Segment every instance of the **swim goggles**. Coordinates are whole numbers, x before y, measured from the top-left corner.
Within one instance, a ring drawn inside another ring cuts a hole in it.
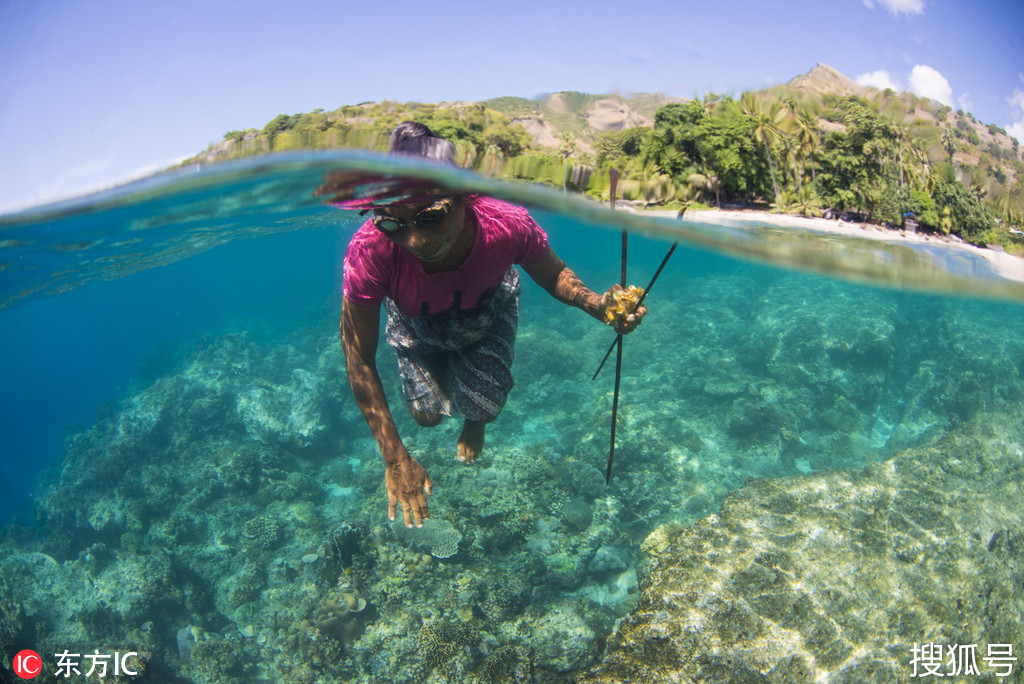
[[[413,223],[423,228],[431,229],[437,227],[448,216],[454,204],[449,197],[438,201],[433,204],[423,208],[414,215],[411,221],[408,221],[387,215],[374,214],[371,219],[375,227],[383,233],[392,233],[408,226]]]

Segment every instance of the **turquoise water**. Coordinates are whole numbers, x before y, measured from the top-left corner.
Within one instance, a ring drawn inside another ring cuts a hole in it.
[[[646,590],[644,540],[713,515],[752,477],[801,482],[925,452],[997,416],[1017,426],[1024,397],[1024,289],[993,274],[984,259],[765,226],[751,229],[639,218],[546,190],[491,181],[453,170],[434,171],[370,155],[310,154],[177,172],[92,197],[0,218],[0,346],[3,355],[1,499],[8,525],[0,544],[0,637],[6,664],[21,647],[46,653],[134,651],[156,681],[568,681],[598,665],[618,620],[630,615]],[[615,470],[604,486],[613,373],[589,380],[614,335],[581,312],[561,306],[524,278],[514,391],[471,468],[454,461],[455,422],[419,429],[400,407],[393,352],[383,345],[377,360],[404,442],[432,475],[431,526],[410,534],[387,525],[380,455],[348,390],[337,334],[341,256],[361,217],[323,205],[313,194],[326,171],[339,168],[423,176],[456,189],[476,189],[530,205],[559,255],[596,291],[618,280],[619,225],[631,228],[629,281],[644,286],[674,238],[682,242],[646,304],[650,315],[625,344]],[[1022,520],[994,521],[978,545]],[[1019,470],[996,473],[1005,483],[1020,497]]]

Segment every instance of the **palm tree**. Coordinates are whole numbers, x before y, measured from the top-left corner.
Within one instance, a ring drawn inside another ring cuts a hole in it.
[[[796,124],[797,128],[796,135],[800,152],[808,157],[811,163],[812,183],[816,183],[816,174],[814,154],[820,143],[820,135],[816,117],[807,110],[802,110],[796,119]]]
[[[567,190],[567,184],[569,164],[569,158],[575,155],[578,150],[576,140],[574,135],[567,132],[562,133],[558,149],[560,155],[564,158],[563,179],[562,188],[564,194]]]
[[[769,166],[776,203],[781,205],[781,199],[776,178],[774,162],[770,150],[770,146],[781,133],[776,125],[776,118],[779,112],[778,102],[773,102],[769,108],[765,109],[751,92],[745,92],[741,97],[744,114],[751,118],[755,126],[755,140],[763,145],[766,160]]]
[[[930,165],[926,150],[927,143],[912,136],[907,139],[907,149],[909,160],[905,167],[908,182],[912,188],[923,188],[929,192],[933,189],[932,185]]]
[[[777,119],[779,129],[782,133],[782,141],[786,158],[792,166],[792,173],[796,180],[797,190],[801,190],[803,173],[799,135],[799,116],[801,109],[795,96],[791,94],[780,98],[781,107]]]
[[[721,192],[723,185],[722,181],[717,176],[713,175],[707,167],[702,167],[701,171],[690,174],[687,178],[687,183],[692,190],[710,195],[714,194],[716,207],[721,207]]]
[[[795,215],[802,215],[808,217],[822,217],[822,210],[821,201],[813,187],[809,185],[805,185],[799,190],[790,187],[782,190],[780,202],[771,204],[772,210],[776,213]]]
[[[942,143],[943,147],[947,153],[949,161],[952,163],[954,153],[957,151],[958,145],[957,139],[952,129],[947,127],[943,130],[942,137]]]
[[[891,128],[893,133],[893,166],[899,170],[899,187],[903,188],[905,184],[905,177],[904,150],[910,146],[913,139],[908,127],[905,123],[903,110],[897,107],[888,109],[881,113]]]
[[[789,199],[788,206],[784,207],[790,212],[809,217],[819,217],[823,214],[820,200],[815,191],[811,186],[805,186],[792,195]]]
[[[705,117],[710,117],[716,105],[721,99],[721,95],[711,92],[707,92],[703,97],[699,103],[701,109]]]
[[[993,206],[998,217],[1003,220],[1010,221],[1012,212],[1011,209],[1011,193],[1009,189],[1001,186],[995,192],[993,200]]]
[[[676,181],[669,175],[665,173],[655,161],[647,159],[638,167],[640,178],[640,193],[647,203],[654,197],[662,199],[675,194],[676,188]],[[664,189],[671,186],[669,190]]]

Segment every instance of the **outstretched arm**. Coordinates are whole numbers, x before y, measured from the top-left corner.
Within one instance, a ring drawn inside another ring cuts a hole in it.
[[[586,287],[580,279],[557,255],[553,250],[549,249],[548,254],[539,262],[523,267],[527,274],[539,285],[559,301],[578,308],[606,324],[606,312],[615,302],[614,293],[622,289],[617,283],[602,295],[598,294]],[[640,306],[638,310],[630,314],[625,320],[615,322],[616,331],[624,334],[633,331],[646,313],[646,306]]]
[[[348,380],[355,399],[371,431],[376,439],[385,462],[385,482],[389,501],[388,518],[394,521],[397,503],[401,504],[406,525],[411,526],[413,518],[418,527],[429,515],[425,496],[431,493],[432,484],[424,468],[409,455],[397,431],[375,364],[375,357],[378,341],[380,307],[356,304],[345,297],[342,304],[342,313],[340,330]]]

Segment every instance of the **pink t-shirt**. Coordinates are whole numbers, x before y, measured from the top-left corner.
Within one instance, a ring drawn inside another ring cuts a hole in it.
[[[380,304],[385,297],[390,298],[405,315],[414,316],[444,312],[456,307],[463,309],[476,308],[488,302],[512,264],[531,265],[547,256],[549,249],[547,235],[524,208],[490,197],[470,196],[466,200],[476,218],[478,227],[474,245],[464,262],[455,270],[427,274],[418,258],[394,244],[368,220],[357,230],[348,246],[344,260],[343,293],[350,301],[366,305]]]

